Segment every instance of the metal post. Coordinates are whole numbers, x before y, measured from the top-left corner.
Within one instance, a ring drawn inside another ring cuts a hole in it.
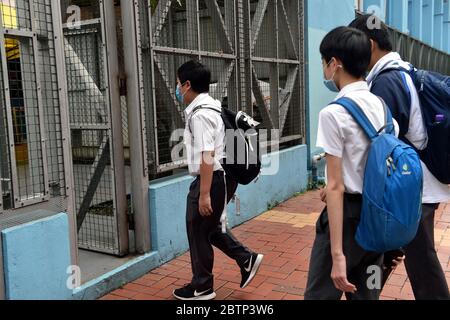
[[[69,223],[71,254],[71,261],[72,265],[78,265],[78,252],[76,219],[73,172],[72,154],[70,128],[69,109],[67,79],[65,64],[64,49],[64,39],[62,29],[61,8],[59,7],[60,1],[51,2],[53,24],[55,55],[57,68],[56,69],[58,80],[58,86],[60,113],[61,121],[63,157],[65,176],[65,192],[67,204],[67,211]]]
[[[233,46],[233,53],[237,58],[234,59],[235,63],[229,83],[228,88],[228,97],[227,95],[228,103],[228,107],[235,111],[239,110],[238,92],[237,83],[238,83],[237,72],[239,68],[237,57],[238,53],[237,52],[237,36],[236,5],[235,1],[225,1],[224,5],[225,7],[225,24],[227,32],[230,37],[231,42]]]
[[[15,204],[14,199],[19,195],[18,182],[18,178],[16,160],[15,152],[14,135],[12,115],[12,110],[10,97],[9,82],[8,68],[6,51],[5,46],[5,33],[3,21],[3,15],[0,15],[0,55],[1,59],[2,67],[3,86],[6,111],[7,124],[8,136],[8,140],[9,155],[12,185],[11,186],[12,192],[11,199],[11,203]]]
[[[240,110],[246,111],[249,115],[253,115],[252,94],[252,80],[253,82],[252,65],[251,40],[251,28],[250,5],[250,0],[237,0],[237,7],[238,35],[238,47],[236,50],[238,53],[239,69],[239,73],[238,77],[239,81],[239,90]]]
[[[110,1],[100,0],[100,7],[101,5],[104,23],[102,31],[106,49],[106,57],[107,88],[107,100],[111,125],[110,145],[112,154],[111,159],[112,169],[114,173],[113,189],[113,193],[115,208],[117,214],[118,248],[118,254],[123,255],[127,253],[129,248],[128,236],[127,205],[124,168],[125,169],[121,112],[119,81],[119,69],[117,45],[116,21],[114,1]]]
[[[34,68],[36,88],[36,93],[38,112],[38,116],[36,120],[39,122],[38,127],[40,142],[40,152],[42,156],[41,164],[43,169],[43,180],[44,184],[43,195],[38,201],[49,200],[50,196],[49,192],[48,175],[47,150],[47,136],[44,125],[45,122],[44,117],[44,108],[43,104],[41,80],[40,81],[41,74],[40,61],[41,57],[39,53],[39,48],[37,30],[34,22],[37,20],[34,9],[34,0],[30,0],[30,6],[31,30],[33,33],[32,44],[33,48],[32,48],[34,63]],[[19,203],[23,203],[20,199],[16,199],[16,207],[19,207]],[[30,160],[30,172],[34,172],[33,171]],[[33,150],[28,150],[31,155]],[[27,147],[30,148],[30,143]],[[34,192],[34,185],[33,190]]]
[[[125,69],[127,84],[127,95],[128,119],[130,142],[132,194],[132,198],[135,226],[135,247],[137,253],[145,253],[150,252],[151,248],[150,235],[150,224],[148,198],[149,181],[147,165],[146,135],[145,126],[144,105],[142,102],[143,87],[142,80],[142,65],[141,54],[139,51],[141,47],[140,34],[138,27],[139,23],[139,10],[146,10],[146,8],[139,8],[138,4],[134,1],[122,1],[122,15],[123,33],[128,36],[124,37],[124,45]]]
[[[270,63],[269,72],[270,76],[270,95],[271,99],[270,104],[270,111],[274,125],[274,129],[280,129],[279,90],[279,62]],[[268,17],[269,30],[274,31],[269,34],[269,40],[272,45],[268,49],[272,58],[279,59],[279,48],[278,15],[278,9],[277,0],[272,0],[269,4],[267,13]]]

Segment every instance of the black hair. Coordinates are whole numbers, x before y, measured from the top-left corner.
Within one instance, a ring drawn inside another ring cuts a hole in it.
[[[341,61],[346,72],[357,78],[363,77],[368,69],[371,59],[371,44],[369,39],[363,32],[353,28],[345,27],[338,27],[327,34],[320,45],[320,52],[326,63],[329,63],[333,57]]]
[[[372,40],[377,43],[379,48],[382,50],[391,52],[393,51],[393,47],[389,33],[388,28],[385,23],[381,21],[381,19],[374,15],[368,14],[359,17],[350,23],[349,27],[352,27],[362,31]]]
[[[210,88],[211,77],[211,73],[209,69],[198,61],[192,60],[185,63],[178,69],[177,74],[181,84],[185,84],[189,80],[193,91],[197,93],[208,93]]]

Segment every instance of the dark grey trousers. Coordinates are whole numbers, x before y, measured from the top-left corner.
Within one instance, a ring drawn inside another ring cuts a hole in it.
[[[250,258],[252,253],[237,240],[235,238],[229,230],[225,235],[222,232],[220,219],[225,205],[225,186],[224,173],[220,171],[214,172],[211,190],[211,203],[213,211],[212,215],[208,217],[202,217],[199,212],[200,177],[191,184],[189,193],[187,199],[187,231],[189,243],[193,278],[191,284],[196,290],[201,291],[209,290],[214,287],[213,271],[214,255],[213,246],[217,247],[229,257],[236,261],[239,267],[243,267]],[[237,189],[237,183],[227,178],[227,202],[230,201]]]
[[[404,249],[405,257],[405,266],[416,300],[450,300],[449,290],[444,272],[438,258],[435,247],[434,234],[434,222],[435,212],[439,205],[435,204],[423,204],[423,216],[415,239]],[[387,252],[385,259],[393,260],[393,256]],[[386,265],[391,261],[385,261]]]
[[[369,289],[367,283],[373,273],[367,271],[370,266],[376,266],[380,273],[382,269],[383,255],[365,251],[358,245],[355,239],[356,232],[360,219],[360,214],[362,202],[362,197],[359,195],[352,195],[344,194],[344,201],[343,242],[343,248],[347,264],[347,276],[350,283],[354,284],[357,288],[356,294],[346,294],[347,300],[379,300],[380,289]],[[341,300],[343,293],[336,288],[331,278],[332,265],[330,233],[327,208],[325,208],[318,221],[316,227],[316,236],[311,255],[307,286],[305,294],[305,300]],[[381,282],[381,273],[378,278]]]

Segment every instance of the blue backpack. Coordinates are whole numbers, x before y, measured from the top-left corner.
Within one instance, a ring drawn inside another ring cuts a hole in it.
[[[386,125],[377,132],[360,107],[352,100],[348,98],[342,98],[332,103],[343,106],[361,127],[371,142],[364,178],[363,199],[360,222],[356,234],[356,241],[364,250],[373,252],[382,253],[404,247],[414,239],[417,233],[422,214],[421,204],[422,200],[423,176],[420,158],[414,149],[397,138],[394,133],[395,129],[390,110],[383,101],[386,114]]]
[[[415,69],[411,64],[411,71],[401,67],[394,67],[383,70],[382,73],[394,70],[401,71],[404,84],[409,92],[409,88],[406,82],[405,73],[410,75],[417,90],[420,101],[422,113],[426,130],[428,135],[428,146],[423,150],[416,150],[427,167],[434,176],[443,184],[450,184],[450,76],[445,76],[438,73]],[[437,117],[441,118],[438,121]]]

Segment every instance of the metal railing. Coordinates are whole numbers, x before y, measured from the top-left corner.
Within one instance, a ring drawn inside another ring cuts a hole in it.
[[[34,209],[44,209],[55,212],[71,212],[72,190],[70,158],[68,146],[70,139],[67,127],[67,95],[65,89],[65,73],[59,66],[64,66],[62,47],[60,12],[58,3],[50,0],[2,0],[1,4],[0,23],[1,96],[0,105],[0,214],[14,214]]]
[[[430,46],[410,36],[390,27],[389,30],[392,42],[394,46],[394,50],[401,54],[403,59],[413,64],[417,68],[438,72],[442,74],[450,75],[450,54],[444,52]]]
[[[179,66],[190,59],[198,59],[210,68],[213,76],[210,94],[231,109],[245,111],[263,123],[263,128],[279,130],[281,143],[301,144],[305,135],[303,12],[303,1],[293,0],[229,0],[201,0],[183,1],[159,0],[154,7],[148,6],[148,0],[138,1],[139,21],[139,39],[141,43],[140,60],[142,64],[140,70],[141,74],[147,133],[149,169],[154,175],[186,166],[186,161],[174,161],[171,157],[172,147],[180,141],[171,141],[172,133],[184,127],[184,109],[175,98],[176,71]]]
[[[417,68],[442,73],[440,74],[450,75],[450,54],[435,48],[411,36],[396,29],[391,26],[387,26],[389,31],[391,41],[393,45],[393,49],[401,55],[402,59],[411,63]],[[361,11],[356,11],[357,18],[363,14]]]

